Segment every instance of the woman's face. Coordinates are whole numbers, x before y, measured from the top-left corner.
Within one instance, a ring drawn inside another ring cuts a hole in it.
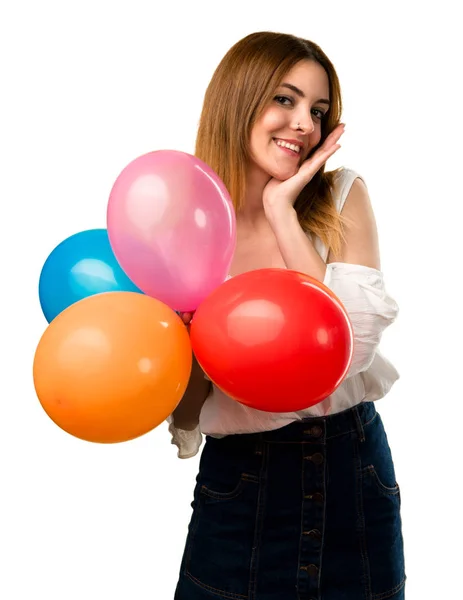
[[[256,123],[251,131],[250,144],[251,165],[250,170],[253,175],[261,174],[284,181],[294,175],[303,161],[321,140],[321,123],[329,107],[329,81],[325,70],[315,61],[304,60],[295,65],[282,80],[274,95],[271,103]]]

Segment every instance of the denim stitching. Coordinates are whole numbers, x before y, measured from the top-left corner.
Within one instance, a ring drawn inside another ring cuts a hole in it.
[[[318,586],[318,597],[320,600],[322,570],[323,558],[324,543],[326,526],[326,518],[327,496],[327,467],[328,467],[326,458],[327,453],[326,448],[326,442],[325,445],[325,454],[323,482],[323,512],[322,521],[323,525],[322,530],[322,537],[320,551],[320,558]]]
[[[186,556],[185,561],[184,574],[189,576],[189,565],[190,563],[193,544],[197,528],[199,523],[199,519],[201,510],[201,504],[198,496],[194,518],[195,518],[189,537],[189,545]]]
[[[359,449],[359,443],[355,438],[354,443],[354,461],[356,465],[355,474],[356,472],[357,521],[357,526],[359,541],[360,551],[363,567],[364,590],[366,600],[372,600],[370,567],[367,550],[365,516],[364,517],[363,501],[362,477],[361,468],[361,461]]]
[[[354,408],[354,412],[353,412],[356,423],[357,431],[359,435],[359,439],[361,443],[365,441],[365,436],[364,429],[357,405]]]
[[[367,475],[372,476],[374,480],[377,487],[382,494],[388,496],[395,496],[399,494],[400,489],[398,482],[394,487],[390,487],[383,484],[378,475],[374,465],[368,465],[362,469],[362,476]]]
[[[377,487],[381,486],[380,492],[389,496],[400,496],[400,489],[397,483],[397,488],[388,488],[381,483],[378,477],[373,465],[362,468],[358,444],[356,444],[356,452],[357,472],[356,479],[359,486],[358,493],[359,504],[358,508],[361,512],[362,536],[362,558],[364,563],[365,589],[367,600],[385,600],[394,595],[404,587],[406,580],[405,575],[402,581],[393,588],[384,592],[373,594],[371,588],[371,576],[367,551],[366,546],[366,529],[363,508],[363,483],[364,475],[367,473],[375,477]],[[370,424],[380,415],[377,412],[371,420],[363,426],[365,427]],[[363,548],[365,548],[365,555],[363,552]],[[391,490],[390,492],[385,490]]]
[[[301,519],[300,532],[301,530],[299,541],[298,562],[297,567],[296,582],[298,582],[301,565],[301,549],[303,536],[302,532],[303,528],[304,500],[305,500],[304,496],[305,492],[304,485],[304,444],[300,442],[301,456],[301,493],[302,497],[301,508]],[[299,585],[296,585],[297,591],[297,596],[298,600],[304,600],[300,595]]]
[[[216,492],[208,488],[203,484],[200,491],[202,495],[209,497],[216,500],[221,500],[225,501],[234,499],[241,494],[243,487],[243,480],[241,477],[239,482],[233,491],[225,493]]]
[[[224,590],[220,590],[204,583],[189,572],[188,568],[190,561],[194,538],[199,521],[201,506],[198,498],[196,517],[190,540],[187,556],[185,562],[184,574],[194,583],[200,587],[205,589],[218,596],[230,600],[250,600],[248,595],[243,595],[232,592],[227,592]],[[240,482],[237,487],[238,492],[232,497],[227,497],[226,501],[235,497],[241,492],[244,481],[249,481],[256,484],[259,480],[254,475],[247,473],[243,473],[241,477]],[[205,495],[209,495],[204,490],[206,487],[202,485],[200,492]]]
[[[357,427],[348,430],[342,431],[339,433],[333,434],[325,437],[325,441],[333,439],[342,436],[348,435],[354,433],[358,431]],[[282,441],[266,440],[265,443],[270,444],[289,444],[304,443],[302,444],[311,443],[317,443],[317,442],[305,440],[295,441]],[[374,421],[380,414],[376,412],[370,420],[364,423],[361,422],[363,430],[374,422]]]
[[[211,592],[220,597],[233,600],[249,600],[249,597],[247,595],[245,596],[231,592],[228,592],[214,588],[213,587],[203,583],[198,579],[193,576],[187,571],[187,576],[197,585]]]
[[[372,599],[373,600],[384,600],[392,596],[402,589],[405,585],[407,577],[405,575],[404,577],[400,583],[389,591],[380,593],[381,594],[373,594]]]
[[[204,495],[212,498],[218,500],[224,500],[224,501],[233,499],[240,495],[243,489],[245,482],[258,483],[258,479],[254,476],[250,474],[246,473],[242,473],[239,481],[235,489],[230,492],[217,492],[211,489],[204,485],[201,486],[200,492]]]
[[[260,455],[262,458],[260,468],[260,478],[259,476],[260,485],[258,495],[256,517],[254,531],[254,539],[252,552],[251,556],[248,595],[249,600],[255,600],[257,592],[257,569],[260,547],[261,536],[263,528],[263,520],[265,504],[266,490],[266,486],[268,478],[269,447],[264,443]]]
[[[247,596],[240,594],[218,589],[203,583],[188,572],[188,567],[191,561],[192,543],[195,537],[202,512],[202,504],[199,499],[203,489],[199,488],[197,512],[195,521],[192,525],[191,538],[185,563],[184,573],[192,581],[199,586],[219,597],[230,600],[255,600],[257,592],[258,558],[261,547],[261,537],[263,525],[263,511],[265,507],[265,501],[268,465],[268,455],[272,444],[289,444],[300,443],[303,456],[305,444],[319,444],[319,440],[302,440],[295,442],[289,441],[269,441],[265,440],[263,445],[264,449],[260,470],[261,478],[249,473],[242,473],[239,486],[243,485],[244,481],[261,483],[258,494],[253,546],[250,567],[250,583]],[[354,411],[354,427],[326,437],[325,440],[337,438],[347,435],[352,435],[354,443],[353,459],[356,466],[355,477],[357,503],[357,536],[363,568],[362,580],[365,593],[364,600],[386,600],[392,597],[404,587],[406,580],[405,574],[401,582],[391,589],[377,594],[372,593],[371,586],[371,575],[366,543],[366,527],[363,500],[363,483],[365,475],[377,476],[373,466],[362,467],[361,463],[359,443],[365,439],[365,428],[372,424],[380,414],[376,413],[363,425],[359,412]],[[319,598],[321,579],[321,566],[323,555],[325,535],[325,530],[323,527],[320,555],[320,568],[318,578],[318,584],[319,588],[315,597]],[[390,488],[384,487],[383,493],[390,495],[401,495],[398,487]],[[326,518],[326,477],[324,483],[324,490],[323,523]],[[302,485],[304,473],[304,464],[302,460]],[[299,599],[301,593],[298,588],[297,595]]]

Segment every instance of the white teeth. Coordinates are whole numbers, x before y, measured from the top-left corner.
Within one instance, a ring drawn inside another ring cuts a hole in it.
[[[281,140],[276,140],[276,144],[279,146],[287,148],[297,153],[300,153],[301,147],[296,145],[285,142]]]

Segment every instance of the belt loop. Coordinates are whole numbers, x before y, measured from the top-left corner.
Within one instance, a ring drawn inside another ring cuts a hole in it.
[[[354,416],[356,424],[356,428],[358,433],[360,442],[364,442],[365,440],[365,436],[363,426],[359,412],[358,407],[359,406],[354,406]]]

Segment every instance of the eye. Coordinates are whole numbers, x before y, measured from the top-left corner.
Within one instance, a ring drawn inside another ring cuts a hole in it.
[[[321,120],[325,117],[326,113],[319,109],[314,109],[313,113],[317,113],[319,114],[315,117],[320,120]]]
[[[274,100],[279,104],[285,106],[289,106],[293,105],[293,100],[290,98],[286,96],[279,95],[274,98]]]

